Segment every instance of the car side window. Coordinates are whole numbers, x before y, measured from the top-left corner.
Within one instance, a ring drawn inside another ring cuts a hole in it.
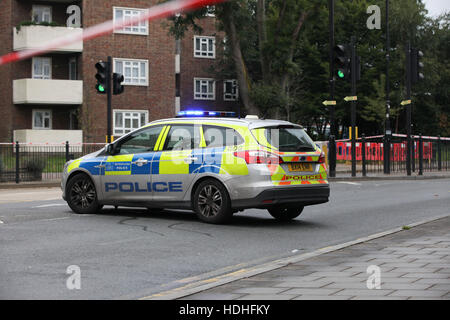
[[[127,137],[125,141],[118,146],[119,150],[118,150],[117,154],[131,154],[151,152],[153,151],[158,138],[163,127],[164,126],[153,126],[136,132]]]
[[[185,150],[197,148],[199,144],[199,139],[200,141],[198,130],[196,131],[193,125],[177,125],[171,126],[165,142],[163,150],[167,151],[178,150]]]
[[[204,125],[203,128],[205,142],[207,147],[214,147],[233,146],[243,144],[244,140],[240,134],[235,130],[231,128],[216,126]]]

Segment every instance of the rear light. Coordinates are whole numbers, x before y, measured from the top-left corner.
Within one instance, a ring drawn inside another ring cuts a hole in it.
[[[323,151],[319,157],[318,162],[321,163],[325,163],[325,154]]]
[[[252,150],[250,151],[246,151],[234,152],[234,156],[237,157],[241,158],[245,160],[247,164],[279,164],[283,163],[283,162],[282,158],[275,154],[268,152],[260,150]]]

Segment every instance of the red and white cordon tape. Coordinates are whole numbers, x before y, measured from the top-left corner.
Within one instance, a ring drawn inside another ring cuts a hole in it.
[[[0,65],[1,65],[26,59],[49,52],[55,49],[69,45],[76,42],[92,39],[111,33],[117,29],[121,29],[127,26],[133,25],[142,21],[148,20],[148,21],[171,16],[184,11],[188,11],[198,9],[207,5],[212,5],[226,1],[227,0],[173,0],[175,1],[166,2],[149,8],[142,14],[125,21],[116,21],[110,20],[94,26],[84,29],[82,34],[78,35],[61,37],[50,41],[44,44],[40,48],[19,51],[9,53],[0,57]]]

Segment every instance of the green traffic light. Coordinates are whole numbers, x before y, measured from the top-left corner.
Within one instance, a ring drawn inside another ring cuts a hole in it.
[[[339,78],[344,78],[345,76],[344,72],[342,70],[338,70],[337,74]]]
[[[105,89],[102,85],[98,85],[98,90],[101,92],[105,92]]]

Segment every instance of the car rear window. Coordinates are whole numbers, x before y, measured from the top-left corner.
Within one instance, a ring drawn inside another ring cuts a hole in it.
[[[204,139],[205,139],[206,147],[218,147],[238,145],[244,143],[244,140],[239,133],[235,130],[231,128],[223,127],[219,126],[203,125]]]
[[[260,144],[275,148],[282,152],[302,152],[315,151],[315,145],[312,140],[302,128],[294,126],[278,126],[274,127],[265,127],[251,130]]]

